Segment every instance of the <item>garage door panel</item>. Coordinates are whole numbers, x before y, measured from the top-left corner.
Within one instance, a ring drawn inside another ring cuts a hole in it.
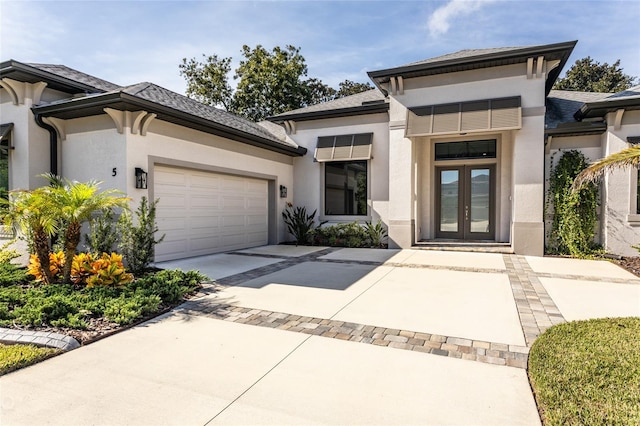
[[[199,195],[192,195],[189,199],[189,205],[191,208],[206,209],[216,209],[220,208],[220,200],[216,197],[212,197],[211,195],[207,196],[206,194],[201,194],[203,195],[197,194]]]
[[[156,260],[159,261],[226,251],[267,244],[268,240],[268,185],[267,181],[257,179],[161,166],[156,166],[154,170],[154,196],[160,199],[157,211],[159,234],[166,233],[167,237],[156,249]]]

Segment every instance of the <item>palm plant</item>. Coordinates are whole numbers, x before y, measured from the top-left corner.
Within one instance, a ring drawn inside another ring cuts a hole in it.
[[[630,147],[610,155],[592,164],[581,172],[575,179],[572,187],[573,191],[578,191],[586,182],[592,182],[597,180],[607,173],[616,169],[632,167],[638,167],[640,164],[640,146],[632,146]]]
[[[45,283],[50,284],[52,279],[49,259],[50,245],[50,238],[59,230],[59,223],[57,215],[57,209],[52,197],[50,187],[43,187],[28,191],[12,191],[10,201],[6,201],[8,208],[4,217],[4,221],[7,226],[17,226],[29,237],[33,248],[40,261],[42,275]]]
[[[70,282],[73,258],[81,238],[81,226],[83,222],[90,220],[93,214],[97,212],[103,212],[117,207],[127,209],[129,198],[121,196],[121,192],[116,190],[107,190],[99,193],[99,182],[93,180],[86,183],[74,182],[51,175],[43,175],[51,182],[50,193],[53,201],[54,207],[58,212],[63,241],[65,257],[65,264],[63,270],[63,282]]]

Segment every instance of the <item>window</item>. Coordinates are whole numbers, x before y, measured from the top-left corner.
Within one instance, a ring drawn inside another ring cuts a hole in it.
[[[11,131],[13,127],[12,123],[7,124],[0,125],[0,198],[8,198],[9,182],[9,152],[11,148]]]
[[[435,145],[435,160],[441,160],[470,159],[496,158],[496,140],[480,140],[476,141],[437,143]]]
[[[367,161],[346,161],[344,162],[325,162],[325,215],[354,215],[367,216]]]

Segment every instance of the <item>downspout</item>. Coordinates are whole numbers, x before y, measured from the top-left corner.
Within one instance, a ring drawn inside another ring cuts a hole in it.
[[[34,113],[35,120],[38,125],[43,128],[49,132],[50,148],[50,173],[56,176],[58,175],[58,154],[57,133],[54,127],[44,122],[41,115],[37,113]]]

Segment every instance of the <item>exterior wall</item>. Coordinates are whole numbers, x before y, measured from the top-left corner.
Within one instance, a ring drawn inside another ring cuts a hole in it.
[[[81,181],[93,179],[102,181],[102,189],[118,189],[131,198],[131,206],[135,209],[143,195],[153,200],[153,173],[155,164],[159,164],[262,178],[270,181],[275,190],[280,184],[293,189],[293,162],[291,157],[155,119],[145,136],[131,133],[131,126],[125,125],[122,134],[118,133],[112,120],[106,115],[66,120],[67,137],[63,143],[62,160],[64,177]],[[280,215],[288,200],[292,199],[291,189],[287,198],[280,198],[274,189],[270,216],[276,228],[270,241],[276,243],[287,240],[286,229]],[[148,174],[148,189],[135,189],[135,167],[143,168]]]
[[[496,162],[499,163],[497,205],[499,218],[496,239],[501,242],[510,240],[517,254],[543,255],[544,242],[543,210],[544,196],[544,116],[546,71],[541,77],[526,78],[526,64],[520,64],[479,70],[445,74],[404,80],[404,94],[391,95],[390,122],[390,218],[390,235],[405,234],[408,229],[415,229],[409,237],[397,238],[399,247],[408,247],[418,239],[433,237],[433,207],[424,200],[433,200],[432,187],[434,165],[431,149],[422,143],[416,148],[403,134],[408,108],[413,107],[503,97],[520,96],[522,108],[522,129],[500,133],[496,136],[501,140],[501,153]],[[470,133],[456,136],[451,134],[451,140],[468,140],[472,138],[483,138],[497,133]],[[416,182],[420,183],[420,200],[416,203],[415,196]],[[414,138],[420,142],[424,138]]]
[[[636,213],[637,176],[638,170],[633,168],[616,170],[604,177],[603,184],[602,210],[604,211],[602,229],[602,242],[608,252],[628,256],[638,256],[638,251],[631,247],[640,243],[640,215]],[[629,147],[625,139],[629,136],[640,136],[640,111],[625,111],[621,126],[618,130],[613,126],[615,113],[610,113],[606,118],[608,125],[607,131],[603,136],[603,148],[602,157]]]
[[[289,135],[297,144],[309,149],[306,156],[294,158],[294,191],[293,204],[297,206],[305,206],[309,212],[317,209],[319,219],[331,222],[350,222],[355,219],[362,220],[381,221],[388,227],[388,213],[390,206],[389,179],[389,138],[388,115],[384,113],[341,118],[296,122],[296,134]],[[318,137],[359,133],[373,133],[372,146],[372,158],[368,164],[368,207],[369,215],[365,218],[358,216],[325,216],[324,211],[324,164],[313,160]]]
[[[4,88],[0,88],[0,116],[3,124],[8,123],[15,123],[12,132],[12,142],[15,149],[10,150],[9,165],[10,163],[9,179],[10,189],[33,189],[44,184],[44,180],[37,176],[49,171],[49,132],[37,125],[30,109],[33,104],[33,95],[32,84],[26,83],[20,83],[24,95],[19,97],[19,102],[16,106]],[[42,96],[49,95],[46,89]]]

